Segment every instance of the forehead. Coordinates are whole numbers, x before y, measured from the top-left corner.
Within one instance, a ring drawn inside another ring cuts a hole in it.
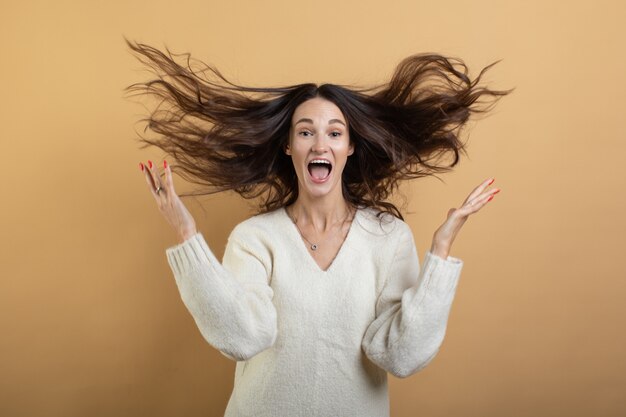
[[[331,119],[338,119],[345,122],[345,117],[337,105],[326,99],[319,97],[315,97],[300,104],[295,110],[292,119],[292,124],[303,118],[311,119],[315,122],[326,122]]]

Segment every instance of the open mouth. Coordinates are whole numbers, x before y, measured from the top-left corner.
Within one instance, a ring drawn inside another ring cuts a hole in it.
[[[321,181],[325,180],[329,176],[332,169],[332,165],[329,160],[321,159],[315,159],[310,161],[308,165],[308,170],[312,178],[317,181]]]

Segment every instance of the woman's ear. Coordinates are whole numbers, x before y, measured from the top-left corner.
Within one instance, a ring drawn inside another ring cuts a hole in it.
[[[286,146],[285,144],[284,151],[287,155],[291,155],[291,150],[289,144],[287,144]]]
[[[352,155],[354,152],[354,143],[351,141],[349,145],[348,154],[348,156]]]

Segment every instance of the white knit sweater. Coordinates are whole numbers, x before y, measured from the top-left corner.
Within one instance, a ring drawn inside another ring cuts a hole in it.
[[[444,338],[449,313],[463,264],[462,260],[449,256],[446,260],[427,252],[421,269],[410,228],[406,223],[392,216],[385,216],[382,225],[372,209],[358,209],[343,245],[330,267],[324,272],[309,254],[306,245],[285,210],[281,209],[255,216],[239,224],[230,235],[222,263],[217,260],[200,233],[165,251],[182,298],[205,339],[226,356],[237,361],[234,386],[226,411],[225,417],[316,417],[389,417],[387,371],[398,377],[407,377],[425,367],[436,355]]]

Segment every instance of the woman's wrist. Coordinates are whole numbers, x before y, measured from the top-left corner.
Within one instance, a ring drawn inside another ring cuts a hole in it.
[[[194,227],[194,229],[188,229],[185,231],[181,233],[179,233],[179,242],[182,243],[183,243],[198,232],[197,231]]]
[[[449,245],[444,244],[433,241],[433,242],[430,249],[431,254],[438,256],[446,260],[449,255],[450,249]]]

